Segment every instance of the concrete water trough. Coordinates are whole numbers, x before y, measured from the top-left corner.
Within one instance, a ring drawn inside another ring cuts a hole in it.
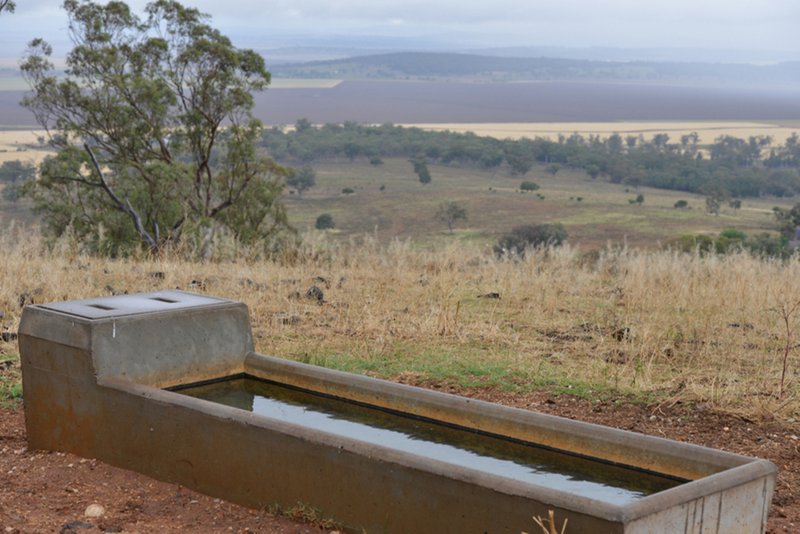
[[[19,335],[28,441],[31,448],[65,451],[100,460],[254,508],[309,506],[353,531],[397,533],[515,533],[538,529],[532,518],[553,515],[560,526],[568,519],[566,533],[762,533],[775,483],[776,468],[767,461],[517,409],[270,357],[254,352],[247,308],[239,302],[176,291],[160,292],[26,306]]]

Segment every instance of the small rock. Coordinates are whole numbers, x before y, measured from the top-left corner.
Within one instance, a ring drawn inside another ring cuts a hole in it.
[[[726,432],[730,431],[730,428],[726,426],[721,429]]]
[[[4,342],[9,342],[17,340],[18,336],[19,335],[15,332],[4,332],[0,333],[0,338]]]
[[[105,513],[105,509],[102,505],[94,503],[89,505],[86,509],[84,515],[89,518],[97,518],[102,517]]]
[[[615,330],[611,335],[615,340],[620,341],[628,340],[630,336],[630,329],[627,327],[623,327]]]
[[[206,290],[208,283],[208,279],[197,278],[191,280],[188,285],[189,289]]]
[[[71,534],[76,532],[81,529],[92,529],[94,525],[78,520],[73,520],[63,525],[60,531],[60,534]]]
[[[312,300],[316,300],[318,304],[324,304],[324,292],[317,286],[312,286],[306,291],[305,296],[306,298]]]

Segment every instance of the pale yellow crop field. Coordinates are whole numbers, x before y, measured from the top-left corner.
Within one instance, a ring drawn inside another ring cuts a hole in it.
[[[800,133],[800,124],[790,121],[785,123],[769,122],[719,121],[629,121],[625,122],[569,122],[547,123],[430,123],[404,124],[433,131],[473,132],[477,135],[494,137],[500,139],[512,139],[541,137],[556,140],[560,134],[568,136],[576,132],[584,136],[597,135],[604,137],[617,133],[624,137],[630,135],[643,135],[646,140],[650,140],[655,134],[664,133],[669,134],[671,142],[679,142],[681,136],[697,132],[701,144],[712,143],[718,136],[727,135],[745,139],[751,136],[766,135],[772,136],[775,144],[781,144],[794,132]]]
[[[38,130],[0,130],[0,164],[8,161],[19,160],[26,162],[39,163],[49,153],[38,144],[37,138],[44,135],[44,131]]]

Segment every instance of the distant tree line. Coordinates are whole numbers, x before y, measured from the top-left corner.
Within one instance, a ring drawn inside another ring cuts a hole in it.
[[[489,170],[504,168],[514,175],[524,176],[536,165],[543,165],[554,177],[562,167],[582,171],[591,179],[599,179],[632,187],[645,186],[703,194],[714,200],[713,205],[735,198],[766,196],[790,197],[800,193],[800,137],[795,133],[780,144],[769,136],[751,136],[747,140],[725,135],[708,145],[701,145],[697,133],[685,135],[673,142],[668,134],[661,133],[648,140],[641,136],[560,135],[557,140],[543,139],[502,140],[465,133],[427,131],[419,128],[390,125],[368,126],[352,122],[315,127],[301,119],[293,130],[274,128],[264,131],[261,143],[278,162],[295,165],[308,165],[315,161],[337,158],[364,159],[376,165],[382,163],[382,158],[395,157],[441,165],[465,165]]]

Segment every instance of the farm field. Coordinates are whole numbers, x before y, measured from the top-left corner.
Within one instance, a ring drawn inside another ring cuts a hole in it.
[[[538,137],[556,140],[562,135],[567,137],[574,133],[587,137],[592,135],[604,138],[616,133],[624,137],[641,135],[649,142],[655,134],[665,133],[669,135],[671,142],[679,142],[681,136],[695,133],[699,134],[699,144],[712,143],[717,137],[725,135],[746,139],[752,136],[772,136],[775,143],[780,144],[793,134],[800,132],[800,125],[799,121],[751,122],[727,121],[611,121],[607,122],[550,122],[514,123],[433,123],[407,124],[402,126],[415,127],[433,131],[450,131],[462,133],[471,132],[477,135],[494,137],[500,139],[534,138]]]
[[[37,138],[44,135],[44,131],[40,130],[24,129],[18,130],[0,130],[0,164],[7,161],[20,160],[24,162],[39,163],[48,153],[39,145]]]
[[[574,82],[492,83],[382,81],[343,81],[331,87],[320,85],[281,89],[269,90],[256,95],[255,115],[269,125],[293,124],[301,117],[314,123],[354,121],[365,123],[502,123],[643,121],[723,121],[768,122],[800,119],[800,98],[795,92],[780,90],[765,90],[626,83]],[[23,91],[0,91],[0,127],[34,127],[35,122],[31,114],[19,106]],[[300,84],[312,82],[301,79]]]

